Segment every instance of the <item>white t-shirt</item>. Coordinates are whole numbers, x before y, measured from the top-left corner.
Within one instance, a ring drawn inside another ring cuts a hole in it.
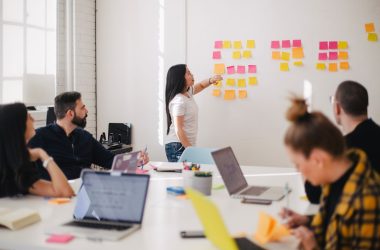
[[[170,126],[169,134],[166,137],[165,143],[176,142],[180,142],[180,141],[175,131],[174,124],[175,117],[184,116],[184,130],[187,137],[191,145],[195,147],[196,143],[198,126],[198,108],[196,103],[193,97],[193,87],[190,87],[187,93],[188,93],[189,97],[182,94],[178,94],[173,98],[169,104],[169,109],[170,115],[172,119],[172,123]]]

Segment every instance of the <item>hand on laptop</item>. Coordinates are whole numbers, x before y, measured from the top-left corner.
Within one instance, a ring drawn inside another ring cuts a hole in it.
[[[284,208],[283,207],[279,214],[281,218],[285,221],[285,225],[290,228],[295,228],[299,226],[303,226],[308,224],[309,222],[309,217],[304,215],[301,215],[297,213],[292,210]]]

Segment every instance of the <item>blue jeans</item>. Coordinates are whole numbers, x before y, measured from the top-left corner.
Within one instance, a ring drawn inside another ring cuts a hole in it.
[[[185,149],[180,142],[170,142],[172,143],[165,144],[165,149],[167,158],[169,162],[177,162]]]

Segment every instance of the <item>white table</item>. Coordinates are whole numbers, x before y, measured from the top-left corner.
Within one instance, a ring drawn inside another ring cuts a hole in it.
[[[44,229],[71,220],[75,202],[75,198],[69,204],[57,205],[49,204],[47,200],[41,197],[29,196],[17,199],[4,198],[0,200],[0,207],[9,207],[13,208],[28,207],[39,211],[42,221],[17,231],[0,228],[0,249],[139,249],[216,249],[207,239],[181,239],[178,233],[182,230],[197,230],[202,229],[201,225],[189,200],[181,200],[166,194],[166,186],[182,186],[182,175],[178,173],[158,173],[151,170],[151,180],[143,222],[142,229],[116,242],[104,241],[100,242],[77,238],[67,244],[45,243],[49,235],[44,234]],[[278,218],[278,213],[281,207],[285,206],[285,199],[275,202],[268,206],[262,205],[243,204],[237,199],[229,198],[226,188],[219,190],[213,190],[210,197],[217,205],[229,230],[232,235],[245,232],[250,236],[256,231],[259,211],[264,211]],[[290,197],[290,208],[305,214],[314,213],[317,208],[300,197],[305,196],[301,176],[292,168],[243,166],[242,168],[249,184],[262,185],[284,186],[287,181],[292,190]],[[297,244],[293,238],[288,238],[283,242],[266,244],[267,249],[292,249]],[[201,170],[213,170],[213,185],[222,184],[222,180],[215,166],[205,165]],[[152,165],[176,166],[172,163],[166,163],[152,162]],[[77,189],[78,181],[72,185]]]

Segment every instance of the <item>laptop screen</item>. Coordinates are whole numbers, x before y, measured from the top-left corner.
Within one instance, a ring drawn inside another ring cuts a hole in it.
[[[84,219],[89,220],[136,223],[141,223],[143,216],[146,199],[149,183],[149,175],[123,174],[119,173],[115,174],[108,172],[82,171],[82,185],[78,194],[76,206],[74,212],[74,218],[78,220]]]
[[[211,152],[212,156],[225,184],[230,195],[234,194],[248,186],[248,185],[242,171],[236,158],[233,152],[231,147],[227,147],[213,152]]]

